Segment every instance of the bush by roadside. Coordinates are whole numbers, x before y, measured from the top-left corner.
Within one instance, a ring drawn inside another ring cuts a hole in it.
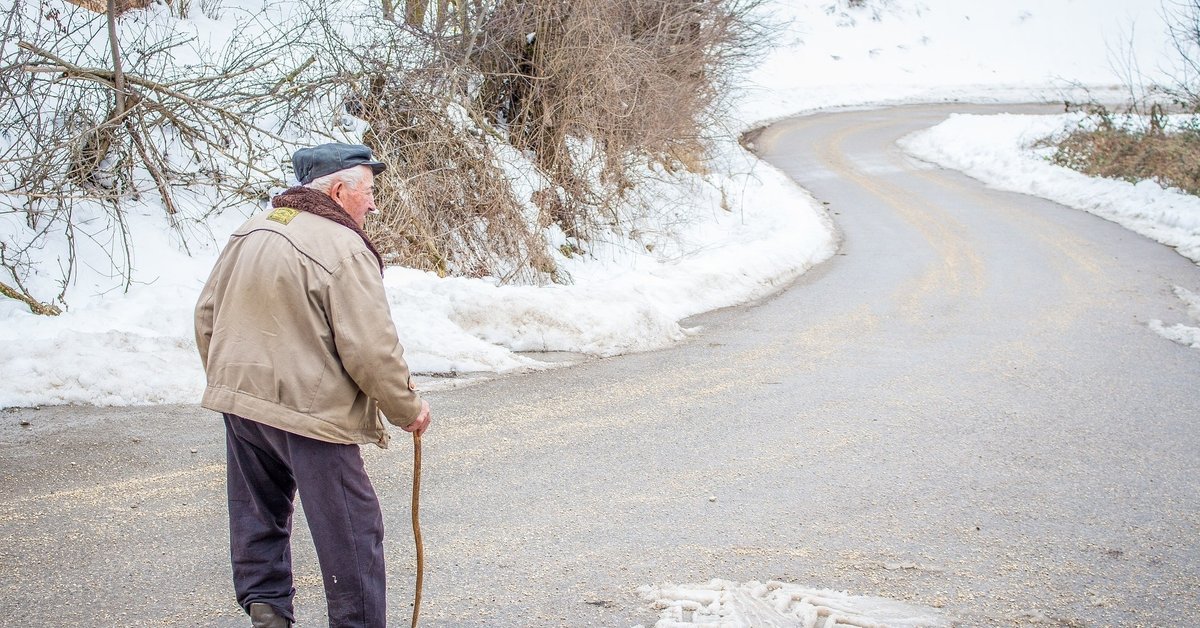
[[[1200,195],[1200,118],[1191,115],[1167,116],[1161,106],[1153,106],[1148,116],[1115,115],[1102,106],[1091,106],[1089,110],[1088,123],[1053,141],[1056,147],[1050,161],[1086,174],[1136,183],[1143,180],[1152,180],[1165,187],[1173,188],[1195,195]]]
[[[1121,180],[1133,183],[1147,180],[1194,195],[1200,195],[1200,0],[1164,0],[1162,7],[1167,30],[1175,47],[1177,63],[1171,83],[1146,86],[1136,85],[1137,73],[1134,67],[1124,68],[1131,84],[1125,86],[1129,94],[1143,93],[1140,101],[1129,105],[1123,113],[1117,113],[1101,103],[1091,102],[1078,108],[1086,113],[1086,119],[1074,130],[1062,136],[1046,140],[1046,144],[1056,147],[1051,162],[1089,175]]]

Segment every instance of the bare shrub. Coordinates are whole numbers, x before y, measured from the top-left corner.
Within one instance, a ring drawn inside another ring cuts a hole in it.
[[[705,134],[714,127],[729,79],[744,63],[762,51],[762,27],[752,16],[759,1],[637,0],[580,0],[568,3],[550,0],[500,2],[484,26],[483,44],[471,58],[485,77],[479,98],[490,119],[508,132],[514,146],[535,153],[538,165],[547,172],[562,194],[561,209],[551,213],[569,235],[591,233],[593,209],[611,216],[610,208],[636,181],[636,159],[642,156],[671,168],[701,169],[706,149]]]
[[[1090,175],[1132,182],[1152,180],[1165,187],[1172,187],[1189,194],[1200,195],[1200,127],[1194,122],[1171,126],[1161,105],[1151,106],[1144,123],[1141,117],[1115,116],[1102,107],[1091,108],[1092,127],[1076,129],[1053,142],[1056,148],[1051,158],[1052,162]]]
[[[720,114],[724,87],[740,64],[763,50],[757,23],[750,16],[761,0],[671,0],[479,1],[427,6],[416,20],[410,11],[404,28],[369,32],[351,47],[333,37],[321,40],[340,48],[318,55],[340,63],[335,73],[348,92],[348,112],[369,122],[371,130],[363,137],[393,169],[376,184],[385,215],[368,227],[394,262],[447,274],[495,277],[502,281],[538,282],[564,280],[547,251],[543,228],[555,223],[570,239],[588,240],[619,221],[615,207],[638,182],[648,161],[673,169],[703,170],[707,138]],[[507,144],[529,157],[531,173],[507,172],[497,158]],[[378,50],[403,50],[405,54],[380,57]],[[336,23],[338,16],[326,15],[320,23]]]
[[[535,283],[560,278],[539,225],[529,219],[525,204],[514,194],[514,182],[496,158],[503,142],[479,130],[461,107],[421,107],[419,95],[391,82],[383,97],[406,96],[408,124],[385,126],[380,121],[396,122],[395,112],[367,114],[376,122],[363,138],[391,163],[392,170],[378,182],[377,201],[386,211],[369,229],[390,263],[436,271],[439,275],[492,276],[503,282]]]
[[[502,135],[488,123],[468,95],[470,83],[479,79],[463,67],[460,53],[463,42],[454,26],[439,34],[414,30],[404,23],[362,28],[372,17],[313,3],[309,8],[326,33],[310,42],[323,81],[338,97],[347,129],[362,119],[367,130],[361,138],[389,168],[387,175],[376,180],[376,200],[383,213],[368,220],[367,229],[388,263],[433,271],[440,275],[493,276],[502,281],[539,282],[559,279],[540,228],[529,220],[527,200],[515,194],[517,173],[507,171],[498,156],[507,146]],[[429,20],[431,28],[436,26],[436,12]],[[526,175],[532,180],[540,177],[535,171]]]
[[[1195,195],[1200,195],[1200,110],[1200,0],[1169,0],[1162,5],[1166,25],[1177,54],[1178,65],[1166,84],[1145,85],[1129,45],[1119,59],[1118,68],[1129,96],[1127,104],[1115,109],[1092,100],[1081,105],[1067,104],[1067,110],[1078,109],[1086,114],[1085,123],[1060,137],[1048,138],[1042,145],[1055,146],[1052,162],[1090,175],[1121,180],[1133,183],[1148,180]],[[1168,110],[1183,111],[1168,117]]]
[[[149,5],[152,0],[118,0],[114,3],[117,14],[121,14],[133,9],[143,8]],[[105,13],[108,9],[108,4],[107,0],[66,0],[69,2],[98,13]],[[175,0],[178,2],[183,0]]]

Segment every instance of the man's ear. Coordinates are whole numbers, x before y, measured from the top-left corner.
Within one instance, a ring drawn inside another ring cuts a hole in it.
[[[342,180],[337,180],[330,186],[328,194],[331,199],[340,207],[344,207],[340,199],[341,192],[344,190],[345,184]]]

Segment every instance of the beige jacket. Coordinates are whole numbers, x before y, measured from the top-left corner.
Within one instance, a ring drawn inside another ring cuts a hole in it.
[[[202,292],[195,311],[196,342],[208,378],[202,407],[232,414],[326,442],[387,445],[388,436],[378,410],[394,425],[406,426],[417,418],[422,402],[413,387],[391,315],[376,257],[353,231],[320,216],[281,207],[253,217],[231,236]]]

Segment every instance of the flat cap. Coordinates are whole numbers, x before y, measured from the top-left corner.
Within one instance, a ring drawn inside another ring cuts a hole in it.
[[[367,146],[359,144],[327,143],[312,147],[300,149],[294,153],[292,161],[295,174],[300,184],[307,184],[320,177],[346,169],[362,165],[369,166],[376,176],[386,170],[386,164],[373,160],[371,151]]]

